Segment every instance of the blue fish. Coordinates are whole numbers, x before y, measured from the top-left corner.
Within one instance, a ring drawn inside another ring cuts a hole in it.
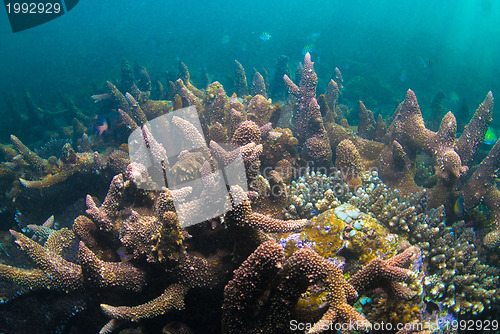
[[[485,135],[484,144],[491,146],[495,145],[498,139],[498,137],[494,129],[490,127],[488,127],[488,129]]]
[[[272,36],[267,32],[263,32],[259,37],[260,39],[264,41],[268,41]]]
[[[313,53],[311,52],[315,51],[315,45],[313,44],[309,44],[305,46],[302,50],[302,55],[304,56],[308,53]]]

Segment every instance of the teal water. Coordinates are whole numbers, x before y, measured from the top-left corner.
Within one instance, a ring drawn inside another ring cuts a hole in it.
[[[99,84],[117,74],[121,60],[125,59],[145,65],[150,73],[177,72],[177,60],[182,60],[195,72],[205,65],[212,79],[224,83],[233,73],[233,60],[237,59],[248,69],[265,67],[271,74],[279,55],[289,56],[292,71],[303,56],[304,47],[312,45],[311,54],[320,79],[319,92],[323,90],[335,67],[339,67],[346,81],[359,77],[361,87],[383,86],[389,90],[374,90],[347,88],[345,99],[369,101],[367,107],[392,110],[394,103],[402,99],[408,87],[415,91],[423,108],[430,105],[433,96],[441,90],[446,94],[447,109],[458,109],[457,99],[465,99],[470,106],[476,106],[489,90],[499,91],[497,59],[500,54],[500,38],[498,24],[500,17],[500,3],[491,0],[427,1],[363,1],[359,0],[303,1],[253,1],[237,2],[215,1],[104,1],[89,0],[80,2],[71,12],[51,22],[20,33],[12,34],[4,11],[0,11],[0,45],[1,91],[7,93],[27,88],[41,104],[49,105],[55,102],[55,91],[74,92],[89,90],[93,84]],[[265,42],[258,37],[267,31],[272,37]]]
[[[79,146],[69,129],[75,115],[65,100],[71,98],[80,113],[77,118],[85,124],[93,150],[108,154],[125,142],[124,127],[108,136],[97,136],[93,128],[99,121],[119,117],[106,102],[94,103],[91,95],[103,93],[106,80],[119,84],[123,59],[129,61],[136,71],[141,65],[146,68],[153,82],[161,81],[166,89],[168,81],[178,78],[180,60],[188,66],[195,86],[201,87],[202,78],[201,69],[205,68],[211,80],[222,82],[229,98],[234,91],[234,59],[244,65],[249,85],[255,69],[273,79],[276,63],[281,56],[287,56],[291,77],[295,80],[295,69],[306,53],[310,52],[318,78],[317,95],[324,93],[338,66],[345,82],[339,100],[352,110],[350,124],[357,125],[358,100],[362,100],[376,115],[381,113],[389,125],[395,107],[405,98],[408,88],[415,92],[425,118],[435,127],[448,109],[458,115],[459,132],[489,91],[495,96],[500,93],[500,0],[452,0],[434,1],[382,0],[194,1],[156,1],[82,0],[73,10],[57,19],[37,27],[12,34],[4,9],[0,11],[0,120],[0,144],[10,145],[12,134],[49,161],[50,153],[57,150],[59,160],[53,158],[50,163],[62,165],[61,146],[73,139],[73,147]],[[57,227],[69,227],[75,217],[86,212],[85,196],[89,194],[103,200],[113,175],[111,171],[79,174],[70,181],[49,189],[25,189],[19,183],[27,164],[2,151],[0,170],[0,263],[9,257],[12,264],[23,268],[28,258],[16,254],[12,238],[5,230],[34,222],[41,224],[51,213],[56,216]],[[479,205],[466,214],[460,206],[454,212],[448,211],[448,230],[456,217],[467,217],[466,225],[476,241],[480,261],[498,267],[498,249],[490,252],[482,244],[482,238],[490,231],[488,210]],[[74,328],[85,328],[85,320],[97,314],[93,328],[98,330],[108,321],[97,305],[102,301],[92,293],[88,295],[70,295],[71,300],[61,306],[61,318],[69,319],[67,305],[84,307],[93,304],[89,312],[80,317]],[[216,303],[206,303],[204,321],[181,320],[204,329],[198,333],[218,333],[219,320],[213,329],[203,327],[206,323],[213,325],[219,315],[223,288],[219,287]],[[480,163],[496,142],[500,133],[500,114],[494,109],[493,119],[475,163]],[[433,163],[423,158],[415,179],[425,187],[435,185]],[[10,317],[0,315],[0,333],[4,319],[25,319],[24,304],[0,304],[0,311],[7,310]],[[23,95],[28,90],[35,104],[44,110],[42,122],[28,118]],[[58,319],[57,309],[48,311],[40,307],[37,319]],[[57,297],[40,294],[44,307],[61,302]],[[121,248],[113,250],[116,260],[128,261],[128,255]],[[495,307],[482,313],[483,319],[493,319],[498,308],[497,300]],[[431,300],[427,314],[443,305]],[[39,332],[49,332],[56,326],[51,323]],[[154,291],[144,298],[143,303],[159,294]],[[27,176],[31,182],[40,177],[36,172]],[[469,117],[460,111],[464,105],[470,110]],[[137,302],[132,297],[126,301],[131,305]],[[217,228],[217,222],[212,222],[211,230]],[[218,247],[202,245],[213,251]],[[450,316],[445,310],[439,317]],[[488,288],[498,288],[497,282]],[[63,139],[63,143],[49,140]],[[66,324],[53,320],[62,327]],[[162,281],[157,288],[163,290]]]

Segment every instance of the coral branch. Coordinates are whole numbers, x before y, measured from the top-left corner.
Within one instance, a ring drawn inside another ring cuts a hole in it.
[[[262,75],[258,72],[256,71],[253,78],[251,89],[251,95],[256,96],[254,95],[260,95],[266,98],[267,98],[267,92],[264,79]]]
[[[187,291],[186,287],[180,284],[173,284],[166,289],[162,295],[144,304],[133,307],[121,306],[116,307],[104,304],[100,304],[105,314],[115,319],[127,320],[135,322],[145,319],[153,318],[175,309],[180,310],[184,308],[184,297]]]
[[[249,226],[260,230],[264,232],[276,233],[277,232],[289,232],[299,230],[305,226],[310,222],[306,219],[298,220],[290,220],[286,221],[269,217],[261,214],[252,212],[251,206],[247,196],[239,186],[232,186],[230,192],[233,205],[233,210],[226,214],[227,218],[233,219],[238,224],[242,226]]]
[[[493,96],[491,91],[490,91],[483,102],[479,106],[470,122],[466,125],[462,134],[455,144],[455,149],[461,158],[463,165],[470,166],[476,154],[479,147],[483,142],[490,122],[493,108]]]
[[[102,288],[115,287],[138,292],[141,290],[145,283],[145,274],[128,262],[106,262],[97,258],[97,256],[80,241],[79,246],[79,258],[82,268],[82,272],[86,279],[86,283],[90,283],[95,287]]]
[[[16,149],[21,155],[26,162],[36,171],[40,174],[44,172],[47,165],[47,162],[32,151],[27,147],[15,136],[11,135],[10,139]]]
[[[104,201],[102,205],[98,208],[91,196],[87,194],[86,203],[88,208],[86,211],[87,214],[99,224],[101,228],[107,231],[111,231],[113,227],[113,219],[117,214],[120,201],[123,194],[124,186],[123,174],[119,174],[114,177],[112,181],[109,189]]]
[[[10,230],[10,233],[16,238],[16,242],[21,248],[36,264],[48,277],[50,282],[46,285],[49,289],[53,289],[66,292],[78,289],[83,285],[83,279],[81,267],[78,265],[65,260],[61,257],[52,252],[45,249],[37,243],[20,233]],[[32,273],[28,273],[36,278],[40,278],[41,276],[39,272]],[[37,286],[42,283],[40,281],[34,285]],[[48,283],[45,279],[43,283]]]
[[[496,176],[495,173],[500,167],[500,138],[491,150],[486,158],[484,159],[468,181],[462,190],[464,205],[467,210],[479,204],[487,193],[488,189],[492,186],[492,182]]]
[[[364,291],[378,287],[384,289],[393,296],[404,299],[411,299],[416,293],[405,286],[398,283],[409,279],[416,276],[412,271],[402,267],[413,261],[415,261],[419,255],[419,250],[415,247],[410,247],[403,252],[387,260],[377,259],[373,260],[347,281],[360,293],[363,293]]]
[[[247,95],[248,89],[246,76],[245,71],[242,65],[236,59],[235,62],[235,84],[236,92],[239,97],[243,97]]]
[[[257,303],[268,287],[268,283],[279,271],[285,261],[283,248],[273,241],[269,241],[259,246],[243,263],[234,273],[234,277],[226,286],[224,290],[223,317],[222,321],[223,327],[223,333],[238,333],[244,329],[248,317],[248,313]]]

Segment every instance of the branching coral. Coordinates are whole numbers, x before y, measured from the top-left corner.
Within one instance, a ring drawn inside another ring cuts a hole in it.
[[[498,142],[477,168],[476,157],[491,119],[494,98],[490,92],[457,140],[454,114],[446,113],[437,132],[426,127],[414,93],[410,90],[395,112],[391,125],[387,128],[380,114],[377,119],[360,101],[358,135],[344,118],[347,109],[337,101],[344,82],[338,68],[324,95],[316,96],[317,78],[310,55],[306,53],[303,67],[299,65],[295,85],[289,77],[285,62],[280,62],[279,76],[286,75],[280,85],[273,83],[269,92],[275,96],[286,86],[290,94],[287,105],[273,104],[267,97],[266,72],[255,72],[250,94],[243,66],[236,61],[236,93],[229,97],[220,82],[206,83],[202,89],[195,88],[186,65],[179,63],[179,78],[170,82],[168,95],[173,102],[153,99],[151,80],[144,67],[134,73],[130,65],[123,62],[121,82],[116,86],[107,82],[107,93],[93,96],[101,108],[111,108],[130,131],[136,131],[144,144],[138,160],[130,162],[126,152],[132,150],[133,142],[110,150],[115,140],[94,139],[80,119],[73,120],[73,132],[67,132],[75,143],[61,142],[57,157],[29,148],[12,135],[12,148],[1,146],[3,179],[13,184],[8,197],[21,200],[26,191],[42,193],[71,183],[73,178],[99,175],[112,180],[106,196],[104,188],[86,197],[86,216],[73,215],[72,229],[58,229],[49,222],[42,225],[21,225],[33,238],[11,231],[25,258],[0,264],[0,280],[19,288],[19,292],[5,294],[5,302],[16,295],[47,289],[52,293],[83,298],[110,321],[98,318],[104,334],[133,322],[162,321],[181,313],[184,320],[208,303],[214,315],[210,321],[227,333],[287,333],[293,319],[309,323],[307,333],[321,333],[328,327],[358,322],[358,330],[370,329],[370,323],[386,316],[392,321],[420,321],[422,296],[458,314],[475,315],[497,304],[497,269],[488,265],[472,228],[445,219],[458,198],[469,211],[482,203],[490,208],[494,229],[483,241],[491,249],[500,244],[497,203],[500,196],[494,180],[500,162]],[[159,123],[179,135],[174,140],[188,145],[175,158],[166,153],[172,144],[152,127],[153,119],[189,105],[193,118],[169,117]],[[435,168],[429,174],[428,190],[416,183],[417,156],[427,154]],[[335,169],[297,171],[296,166],[331,167],[333,157]],[[403,316],[387,316],[397,304],[404,308]],[[419,281],[407,283],[416,276],[414,269],[421,270],[419,276],[424,283],[423,294]],[[236,176],[227,171],[240,162],[242,174]],[[369,295],[377,302],[360,307]],[[167,96],[159,83],[157,90],[161,96]],[[195,327],[197,321],[182,320]]]
[[[101,307],[106,315],[114,319],[132,321],[136,322],[142,319],[153,318],[174,309],[184,309],[184,296],[187,292],[187,288],[179,284],[174,284],[166,289],[163,294],[147,303],[133,307],[127,307],[125,306],[115,307],[101,303]]]
[[[408,278],[411,272],[400,267],[415,253],[415,248],[411,248],[389,260],[375,260],[347,282],[343,277],[341,269],[331,262],[324,259],[308,247],[303,248],[293,253],[290,258],[286,259],[282,248],[271,240],[260,246],[235,272],[235,276],[225,288],[225,298],[223,306],[223,333],[238,333],[244,330],[250,333],[265,331],[269,333],[286,333],[294,331],[289,322],[304,317],[316,317],[315,323],[307,327],[307,333],[320,333],[336,324],[351,324],[350,330],[367,330],[371,324],[349,304],[359,296],[353,284],[360,290],[369,289],[372,282],[382,279],[388,279],[391,286],[400,287],[396,282]],[[326,305],[313,312],[295,307],[301,296],[308,288],[317,284],[325,294]],[[377,271],[380,265],[386,269]]]
[[[287,75],[283,76],[289,92],[299,100],[299,108],[296,123],[296,131],[299,141],[303,146],[302,155],[304,159],[314,161],[319,165],[330,165],[331,155],[331,150],[329,140],[323,122],[319,106],[316,100],[315,93],[316,95],[317,76],[314,70],[310,54],[306,53],[304,61],[304,67],[300,82],[300,86],[295,85]]]

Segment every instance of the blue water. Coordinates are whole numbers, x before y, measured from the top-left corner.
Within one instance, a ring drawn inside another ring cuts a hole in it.
[[[160,80],[167,90],[167,81],[177,77],[179,60],[188,65],[194,85],[201,85],[201,69],[205,67],[212,81],[221,81],[229,97],[233,92],[234,60],[238,60],[245,68],[250,84],[254,68],[262,73],[266,70],[271,82],[279,56],[286,55],[292,78],[298,62],[303,62],[306,52],[310,52],[318,78],[317,96],[324,92],[337,67],[342,73],[345,84],[339,100],[356,114],[359,99],[376,114],[381,113],[388,122],[396,107],[405,98],[407,89],[415,91],[424,116],[428,120],[432,114],[431,104],[436,94],[442,94],[443,113],[451,109],[457,116],[464,100],[472,113],[490,90],[494,96],[500,93],[500,0],[351,0],[197,1],[170,1],[81,0],[75,8],[61,17],[40,26],[14,34],[10,28],[5,10],[0,8],[0,120],[0,143],[9,145],[11,133],[17,135],[25,144],[45,158],[69,141],[73,115],[63,100],[70,97],[78,108],[96,150],[118,146],[119,131],[102,138],[94,136],[92,128],[106,106],[94,103],[90,95],[103,93],[106,80],[119,84],[122,60],[126,59],[134,66],[145,66],[153,82]],[[6,175],[0,185],[0,230],[6,230],[25,220],[25,225],[31,222],[30,210],[42,216],[55,213],[57,220],[68,221],[85,212],[85,195],[90,194],[103,199],[112,175],[96,174],[84,180],[77,179],[56,189],[29,192],[17,185],[19,175],[9,176],[8,172],[22,170],[19,159],[10,157],[0,171]],[[37,123],[26,117],[12,114],[25,112],[24,90],[30,91],[34,103],[49,114],[55,111],[53,119],[46,117]],[[500,134],[500,114],[494,110],[490,134],[479,155],[478,163],[498,139],[493,130]],[[17,317],[25,307],[22,303],[4,307],[14,320],[24,321],[25,315]],[[0,256],[10,256],[3,246],[13,243],[7,233],[0,231]],[[83,296],[71,296],[70,305],[83,305]],[[94,327],[102,327],[108,319],[98,312],[102,318],[96,320]],[[213,307],[208,302],[207,307],[220,313],[220,305]],[[37,318],[53,320],[41,311]],[[489,226],[478,226],[478,231],[489,231]],[[349,121],[353,126],[357,121],[355,114]],[[458,124],[468,123],[468,119],[457,119]],[[433,121],[441,120],[442,115],[434,115]],[[487,251],[479,247],[483,258]],[[49,200],[54,207],[44,206]],[[49,297],[47,304],[55,303]],[[8,104],[15,103],[13,110]]]
[[[279,55],[289,56],[291,72],[303,57],[303,47],[313,44],[312,57],[319,76],[319,93],[323,90],[335,67],[339,67],[347,82],[359,76],[367,85],[382,86],[391,92],[377,98],[377,89],[351,92],[347,83],[346,98],[378,101],[377,105],[368,107],[384,109],[390,115],[394,103],[404,98],[404,93],[409,87],[415,91],[424,110],[440,89],[448,96],[446,109],[458,108],[457,98],[465,98],[473,109],[489,91],[498,92],[500,71],[495,61],[500,54],[500,36],[497,23],[500,18],[500,3],[492,0],[400,1],[375,0],[285,1],[244,1],[238,2],[216,1],[107,1],[83,0],[71,11],[58,19],[26,31],[12,34],[4,11],[0,9],[0,45],[1,91],[7,93],[27,88],[41,105],[56,105],[54,92],[59,89],[66,94],[87,94],[91,87],[118,76],[122,58],[147,66],[149,73],[176,72],[179,58],[195,72],[205,65],[212,79],[225,83],[227,76],[233,76],[234,59],[238,59],[250,73],[252,68],[266,68],[271,74]],[[258,37],[267,31],[272,37],[265,41]]]

